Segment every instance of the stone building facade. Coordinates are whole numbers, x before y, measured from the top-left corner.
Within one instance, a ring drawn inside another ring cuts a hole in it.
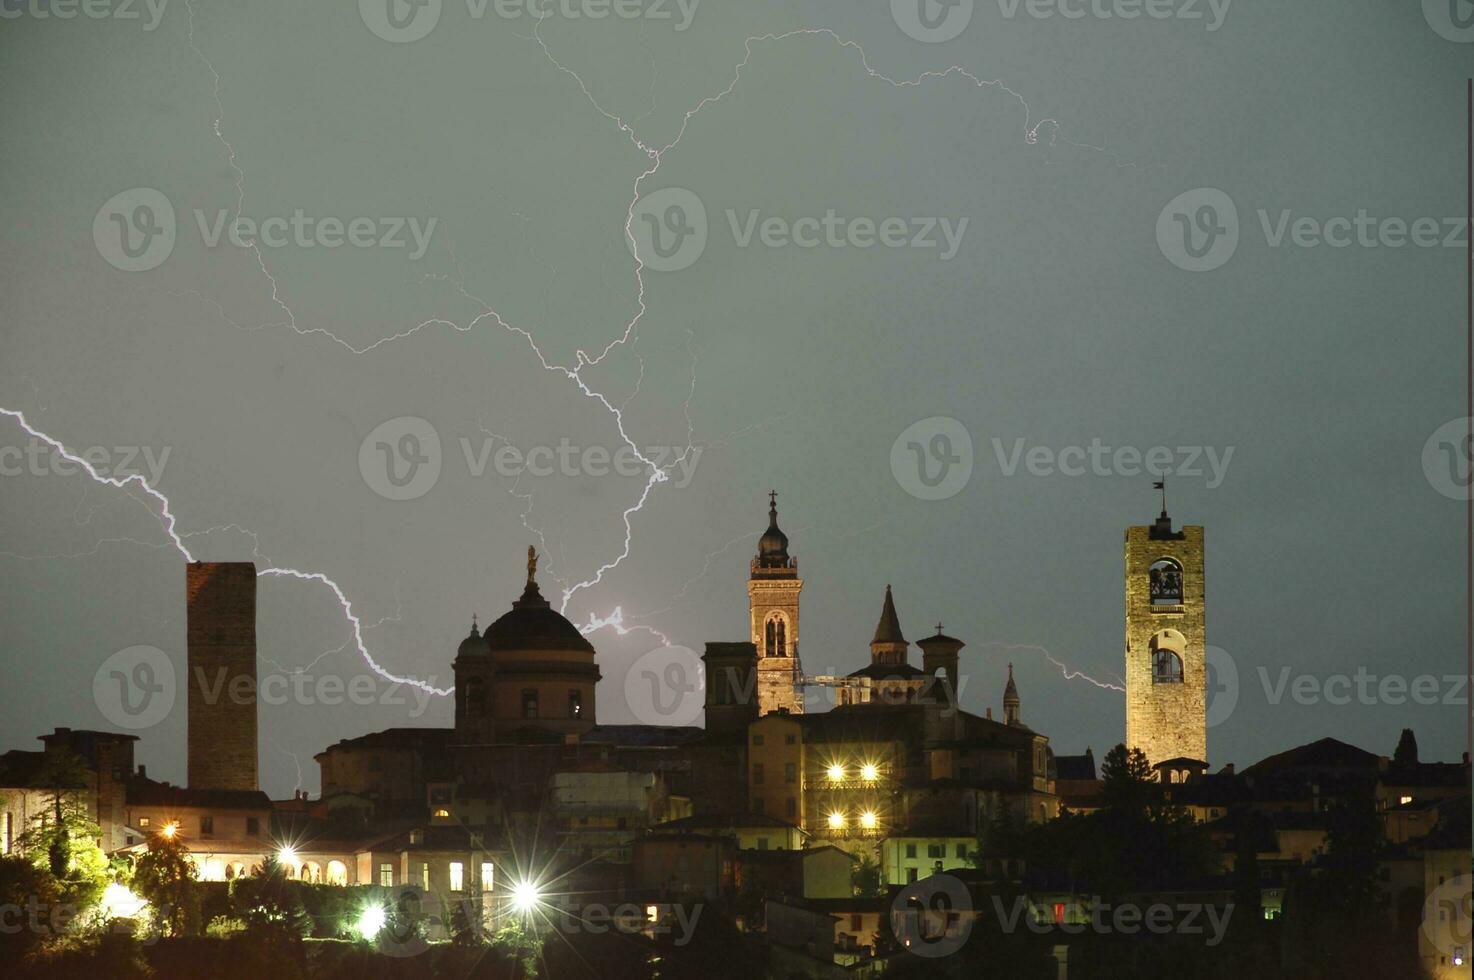
[[[256,567],[250,562],[190,562],[186,567],[187,613],[187,671],[188,783],[192,788],[249,791],[259,789],[258,766],[256,608]]]

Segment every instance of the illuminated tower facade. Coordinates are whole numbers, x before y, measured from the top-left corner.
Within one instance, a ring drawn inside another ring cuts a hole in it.
[[[1176,531],[1164,507],[1154,525],[1128,527],[1125,537],[1125,633],[1126,745],[1143,751],[1152,765],[1179,758],[1207,763],[1204,555],[1203,527],[1187,525]]]
[[[758,553],[752,560],[748,586],[752,643],[757,651],[757,684],[758,714],[763,715],[780,711],[796,714],[803,713],[802,673],[799,656],[799,597],[803,582],[798,576],[796,560],[788,555],[788,539],[777,525],[776,492],[770,492],[769,526],[760,539]]]

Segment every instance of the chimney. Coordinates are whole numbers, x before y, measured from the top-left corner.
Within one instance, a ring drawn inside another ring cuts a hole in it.
[[[187,565],[187,783],[197,789],[258,790],[257,682],[256,663],[256,567],[250,562],[211,563],[194,562]]]

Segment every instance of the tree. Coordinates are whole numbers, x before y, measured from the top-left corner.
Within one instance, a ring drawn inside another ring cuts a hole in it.
[[[17,839],[20,849],[49,871],[60,887],[62,900],[80,905],[90,905],[96,901],[108,881],[108,861],[99,844],[101,830],[90,814],[87,802],[87,787],[94,777],[81,758],[68,751],[60,750],[46,753],[37,775],[36,782],[46,788],[46,809],[36,815],[35,824]]]
[[[851,883],[855,895],[862,897],[876,897],[883,893],[880,869],[873,858],[868,855],[863,855],[852,870]]]
[[[184,911],[189,905],[193,885],[197,879],[197,871],[188,856],[188,849],[177,835],[157,834],[150,838],[147,849],[136,861],[134,869],[134,887],[138,894],[152,904],[155,926],[170,935],[180,935]]]
[[[1139,748],[1128,749],[1124,744],[1117,744],[1104,758],[1101,769],[1104,803],[1109,808],[1132,814],[1143,814],[1160,806],[1161,786],[1154,776],[1147,758]]]
[[[1405,728],[1401,733],[1394,755],[1394,763],[1401,765],[1412,765],[1418,763],[1418,749],[1415,735],[1411,729]]]

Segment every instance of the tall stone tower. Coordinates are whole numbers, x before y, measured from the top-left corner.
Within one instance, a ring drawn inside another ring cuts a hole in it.
[[[757,697],[760,716],[781,710],[794,714],[803,713],[802,673],[799,657],[799,596],[803,583],[798,576],[796,559],[789,558],[787,536],[777,527],[776,492],[770,492],[769,526],[760,539],[758,552],[752,561],[748,586],[752,643],[757,651]]]
[[[1125,535],[1125,632],[1126,746],[1141,749],[1153,765],[1180,757],[1207,763],[1204,577],[1204,543],[1202,526],[1185,526],[1175,531],[1164,504],[1162,512],[1153,525],[1129,527]]]
[[[187,778],[190,789],[259,790],[258,760],[256,611],[257,575],[253,562],[192,562],[187,565]]]

